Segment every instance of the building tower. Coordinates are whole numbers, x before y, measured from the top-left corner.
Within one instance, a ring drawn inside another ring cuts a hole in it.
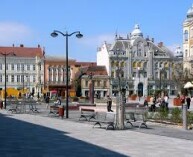
[[[193,4],[192,7],[188,10],[186,18],[184,22],[183,23],[183,60],[184,70],[187,69],[189,73],[193,73],[191,71],[191,67],[193,67]]]

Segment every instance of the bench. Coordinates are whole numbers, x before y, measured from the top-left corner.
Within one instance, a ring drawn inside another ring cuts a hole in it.
[[[55,106],[50,106],[50,109],[49,114],[51,114],[58,115],[59,113],[59,107],[54,105]]]
[[[18,111],[18,103],[15,102],[8,105],[8,111],[11,111],[11,113],[17,113]]]
[[[90,121],[91,119],[95,119],[96,113],[95,115],[95,110],[93,109],[85,108],[81,108],[81,111],[79,120],[81,120],[83,117],[86,121]]]
[[[94,129],[95,125],[99,125],[101,129],[102,124],[105,124],[106,126],[106,131],[108,128],[112,128],[114,131],[115,127],[115,124],[114,126],[115,122],[115,113],[110,112],[106,112],[105,117],[100,119],[100,117],[98,117],[93,127]]]
[[[39,113],[38,108],[36,106],[38,102],[28,102],[29,104],[29,111],[33,112],[34,113]]]
[[[137,107],[136,105],[136,107],[130,110],[131,111],[126,111],[125,113],[125,117],[126,123],[129,123],[133,128],[133,123],[139,123],[139,128],[141,128],[141,126],[145,126],[147,129],[145,114],[147,110],[147,108],[145,107]]]

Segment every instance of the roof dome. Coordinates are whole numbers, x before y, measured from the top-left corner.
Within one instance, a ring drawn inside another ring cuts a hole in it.
[[[187,12],[187,18],[193,18],[193,4],[192,6]]]
[[[140,36],[141,37],[143,37],[143,33],[142,33],[138,24],[137,23],[134,27],[134,29],[131,34],[131,37],[132,39]]]

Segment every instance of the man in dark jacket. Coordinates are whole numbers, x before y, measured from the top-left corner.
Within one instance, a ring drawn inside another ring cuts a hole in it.
[[[108,95],[107,98],[107,111],[109,112],[113,112],[113,110],[111,110],[112,104],[112,100]]]
[[[187,108],[188,110],[190,107],[190,105],[191,99],[188,95],[186,98]]]

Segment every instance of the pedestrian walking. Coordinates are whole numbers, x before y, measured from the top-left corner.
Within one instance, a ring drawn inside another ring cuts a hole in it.
[[[188,110],[190,107],[190,105],[191,99],[188,95],[186,98],[187,108]]]
[[[48,95],[47,95],[45,99],[46,105],[47,110],[49,106],[49,103],[50,99]]]
[[[112,100],[108,94],[107,99],[107,111],[109,112],[113,112],[112,108],[111,110],[112,104]]]

